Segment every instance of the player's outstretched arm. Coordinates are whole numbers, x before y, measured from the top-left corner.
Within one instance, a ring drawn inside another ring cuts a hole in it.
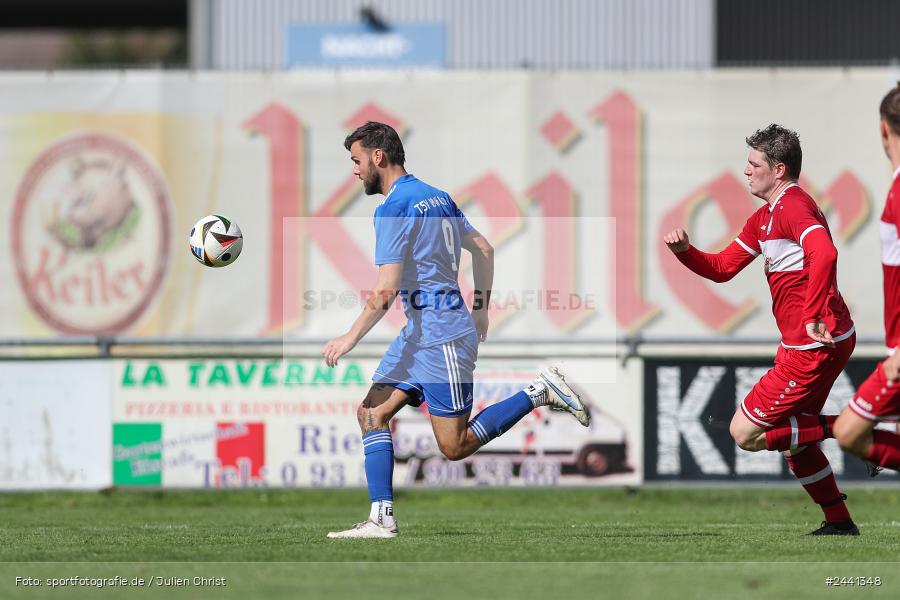
[[[474,294],[472,315],[480,342],[486,340],[489,324],[488,310],[489,306],[494,274],[494,249],[487,239],[478,232],[474,231],[462,238],[462,246],[472,254],[473,268],[473,275],[475,290]]]
[[[747,248],[736,240],[719,253],[705,253],[692,246],[688,234],[682,229],[676,229],[664,235],[663,240],[676,257],[681,262],[691,270],[701,276],[716,282],[723,282],[728,281],[754,260],[758,254],[749,252]]]
[[[402,275],[403,263],[380,264],[377,282],[361,313],[347,333],[328,342],[325,346],[322,353],[327,365],[331,367],[336,366],[338,359],[352,350],[355,346],[380,320],[391,306],[398,293]]]

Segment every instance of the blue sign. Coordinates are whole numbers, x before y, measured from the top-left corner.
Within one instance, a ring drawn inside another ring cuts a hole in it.
[[[395,67],[412,66],[441,68],[445,66],[445,39],[444,24],[403,23],[393,24],[388,31],[377,31],[363,24],[290,24],[287,30],[286,64],[287,68],[308,67]]]

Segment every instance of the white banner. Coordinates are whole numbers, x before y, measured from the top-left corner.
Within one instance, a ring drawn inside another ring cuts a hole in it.
[[[361,438],[355,411],[367,391],[376,360],[344,360],[332,371],[315,359],[114,360],[113,467],[115,485],[179,487],[349,487],[366,485]],[[592,381],[591,373],[600,366],[619,373],[616,384],[587,383],[579,387],[594,417],[590,428],[584,428],[568,414],[538,409],[465,461],[449,462],[439,453],[425,408],[404,408],[391,423],[396,462],[394,481],[396,486],[531,485],[630,485],[642,482],[643,458],[640,361],[632,361],[624,369],[613,359],[568,359],[559,361],[571,382]],[[476,371],[473,414],[519,391],[536,376],[537,361],[522,359],[482,359]]]
[[[601,278],[599,311],[611,316],[616,333],[672,337],[777,337],[760,262],[724,286],[701,281],[670,258],[660,240],[666,229],[685,225],[698,247],[715,250],[729,241],[760,202],[749,195],[742,174],[747,154],[744,137],[775,121],[799,131],[805,155],[802,184],[825,208],[839,252],[839,283],[863,338],[880,338],[882,327],[877,219],[892,175],[879,142],[877,106],[897,77],[889,69],[599,73],[487,73],[305,72],[274,74],[3,74],[0,84],[0,210],[9,224],[7,248],[0,259],[0,276],[8,283],[0,299],[0,337],[85,334],[331,337],[347,329],[345,314],[306,310],[304,295],[326,280],[335,292],[369,290],[375,279],[370,217],[380,197],[364,196],[342,143],[348,131],[370,118],[393,124],[404,138],[409,171],[450,193],[497,248],[498,294],[521,289],[522,283],[501,278],[529,260],[524,245],[553,260],[535,276],[543,288],[552,287],[551,274],[576,281]],[[187,234],[197,218],[217,211],[237,221],[246,235],[242,257],[225,269],[202,268],[187,250]],[[550,340],[580,335],[581,321],[552,320],[538,312],[494,319],[493,340],[521,339],[523,332]],[[546,227],[548,218],[615,218],[615,235],[599,238],[586,220],[565,234]],[[331,224],[285,234],[285,223],[292,219]],[[388,340],[400,324],[388,319],[372,336]],[[607,248],[577,251],[585,238],[594,238]]]
[[[111,363],[103,361],[51,361],[0,362],[0,489],[10,490],[31,489],[95,489],[111,485]]]

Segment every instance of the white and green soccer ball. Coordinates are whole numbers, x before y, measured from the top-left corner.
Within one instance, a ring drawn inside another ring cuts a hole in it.
[[[241,253],[243,242],[242,232],[236,223],[226,217],[219,215],[209,215],[200,219],[191,230],[189,240],[191,253],[201,263],[210,267],[224,267],[235,261]]]

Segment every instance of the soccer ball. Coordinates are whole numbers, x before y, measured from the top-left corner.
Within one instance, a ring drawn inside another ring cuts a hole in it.
[[[191,230],[189,238],[190,249],[193,256],[200,262],[207,266],[214,267],[224,267],[234,262],[241,253],[243,241],[242,232],[236,223],[221,215],[209,215],[200,219]]]

